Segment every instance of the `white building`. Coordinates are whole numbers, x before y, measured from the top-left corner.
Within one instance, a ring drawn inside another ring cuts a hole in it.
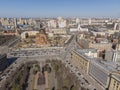
[[[88,28],[82,28],[79,24],[77,28],[70,28],[70,32],[71,32],[82,31],[80,32],[88,31]]]
[[[80,19],[78,18],[76,18],[76,24],[79,24],[80,23]]]
[[[89,17],[88,23],[90,26],[92,22],[91,17],[90,19]]]
[[[48,21],[48,27],[51,28],[56,28],[57,27],[57,23],[56,20],[52,20]]]
[[[113,62],[120,63],[120,51],[114,50],[110,51],[106,51],[105,56],[105,60],[109,60]]]
[[[92,32],[94,36],[101,35],[101,36],[105,36],[107,32],[101,31],[97,32],[93,31],[90,32]]]
[[[65,28],[67,25],[66,19],[65,21],[62,17],[58,17],[58,27],[61,28]]]
[[[89,48],[91,49],[81,49],[77,50],[81,55],[85,55],[86,57],[93,58],[97,58],[98,57],[98,53],[97,49]]]

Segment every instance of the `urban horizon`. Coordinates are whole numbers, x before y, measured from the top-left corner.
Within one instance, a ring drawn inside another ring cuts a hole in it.
[[[120,8],[120,0],[68,0],[7,0],[1,0],[0,5],[0,90],[120,90]]]

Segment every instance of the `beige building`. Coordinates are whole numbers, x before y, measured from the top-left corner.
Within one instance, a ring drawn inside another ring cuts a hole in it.
[[[114,74],[112,75],[111,76],[110,85],[109,86],[109,90],[120,90],[120,74]]]
[[[111,50],[112,46],[112,43],[96,43],[92,42],[87,39],[81,39],[80,38],[79,43],[82,48],[94,48],[100,50],[100,51],[105,50]]]
[[[82,25],[103,25],[107,22],[105,21],[109,21],[109,19],[105,18],[79,18],[79,23]]]
[[[26,31],[21,34],[21,39],[26,39],[26,36],[36,36],[37,33],[39,33],[39,31]]]
[[[86,53],[86,50],[82,51],[84,50],[75,50],[72,52],[71,59],[72,57],[72,62],[81,70],[83,70],[83,72],[88,74],[89,68],[89,62],[91,59],[92,58],[98,57],[97,56],[97,52],[95,51],[93,51]],[[88,49],[87,51],[89,51]]]
[[[6,25],[10,26],[14,26],[14,19],[11,19],[11,20],[8,18],[1,18],[0,20],[3,26],[8,26]]]
[[[78,67],[78,68],[82,69],[85,73],[88,73],[89,64],[88,60],[87,60],[83,57],[78,54],[77,52],[73,52],[72,55],[72,62],[76,64]]]
[[[100,50],[111,50],[112,46],[112,43],[89,43],[89,48],[94,48]]]
[[[55,34],[63,34],[61,35],[67,34],[67,31],[64,29],[52,29],[51,31]]]

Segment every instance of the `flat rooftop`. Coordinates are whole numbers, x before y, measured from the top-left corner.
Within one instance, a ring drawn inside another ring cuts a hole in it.
[[[79,49],[72,51],[79,55],[87,61],[95,60],[99,58],[92,57],[85,54],[90,52],[94,53],[97,53],[97,49]]]
[[[117,64],[113,62],[109,62],[103,61],[93,60],[91,63],[97,66],[102,69],[108,73],[116,73],[120,71],[119,69],[119,65],[117,65]]]

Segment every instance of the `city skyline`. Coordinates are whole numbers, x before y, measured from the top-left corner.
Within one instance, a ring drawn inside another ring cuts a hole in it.
[[[30,0],[11,0],[9,3],[9,0],[1,0],[0,6],[0,10],[1,12],[0,17],[31,17],[35,18],[42,17],[56,17],[60,16],[65,17],[86,17],[90,18],[94,17],[107,18],[105,17],[114,18],[120,18],[120,9],[119,11],[120,6],[119,5],[120,1],[118,0],[90,0],[69,0],[71,1],[65,0],[58,0],[60,1],[52,0],[34,0],[36,1]]]
[[[0,5],[0,90],[120,90],[120,25],[119,8],[120,8],[118,0],[104,0],[106,1],[100,0],[68,0],[34,0],[5,0],[1,0]]]

